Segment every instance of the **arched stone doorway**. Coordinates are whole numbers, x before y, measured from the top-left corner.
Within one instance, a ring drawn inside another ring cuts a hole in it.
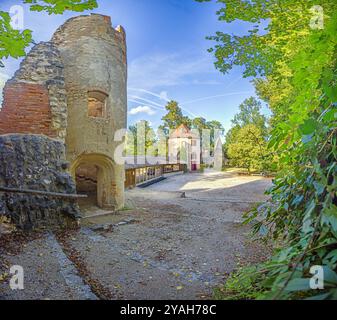
[[[76,189],[78,194],[85,194],[89,198],[80,200],[80,206],[88,205],[87,206],[93,205],[98,206],[98,189],[97,191],[98,174],[100,167],[96,165],[83,163],[78,166],[75,171],[75,175]]]
[[[71,172],[76,182],[76,187],[79,194],[88,194],[88,199],[84,200],[82,204],[88,206],[97,206],[104,209],[114,209],[116,205],[115,198],[115,182],[113,161],[109,157],[99,154],[86,154],[78,157],[71,165]]]

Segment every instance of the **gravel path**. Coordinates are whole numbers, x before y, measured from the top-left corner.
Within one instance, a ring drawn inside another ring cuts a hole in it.
[[[249,239],[250,226],[242,226],[242,214],[251,208],[253,203],[267,200],[263,191],[271,185],[270,179],[238,176],[227,173],[207,172],[203,174],[190,174],[175,176],[145,189],[135,189],[127,192],[128,209],[116,215],[86,219],[84,226],[67,237],[67,246],[49,233],[24,245],[20,253],[12,255],[2,251],[1,257],[9,263],[23,265],[25,272],[25,291],[10,291],[6,281],[0,283],[0,299],[93,299],[105,297],[116,299],[207,299],[211,297],[213,288],[222,284],[230,272],[236,269],[239,263],[255,263],[267,257],[270,248]],[[79,258],[85,265],[85,273],[77,262]],[[76,262],[68,253],[76,250]],[[182,191],[186,193],[186,198],[181,198]],[[101,294],[102,290],[110,294]]]

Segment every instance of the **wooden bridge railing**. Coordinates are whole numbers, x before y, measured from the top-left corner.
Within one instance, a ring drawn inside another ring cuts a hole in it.
[[[126,173],[125,188],[132,188],[141,183],[157,178],[161,177],[166,174],[183,171],[186,169],[186,165],[182,164],[166,164],[160,165],[146,166],[128,169],[126,169]]]

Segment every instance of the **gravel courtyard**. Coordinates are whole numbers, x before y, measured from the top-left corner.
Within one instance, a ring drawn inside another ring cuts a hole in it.
[[[0,255],[1,262],[0,277],[12,265],[21,265],[25,272],[25,290],[13,291],[9,289],[8,280],[0,281],[0,299],[209,299],[212,295],[213,288],[222,284],[230,272],[236,269],[238,264],[256,262],[267,257],[269,250],[263,245],[252,241],[249,236],[250,226],[242,226],[242,214],[251,208],[255,203],[265,201],[264,191],[271,185],[271,180],[260,177],[238,176],[232,173],[223,173],[208,171],[202,174],[189,174],[173,176],[161,182],[144,189],[137,188],[127,192],[127,208],[118,214],[84,219],[81,229],[65,233],[42,233],[38,236],[24,238],[14,243],[9,239],[1,242]]]

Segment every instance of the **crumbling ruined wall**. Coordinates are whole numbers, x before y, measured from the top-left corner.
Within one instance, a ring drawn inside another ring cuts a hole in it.
[[[64,141],[66,136],[67,122],[67,103],[63,65],[58,49],[52,43],[44,42],[35,46],[20,65],[20,69],[16,72],[13,78],[6,83],[3,93],[4,96],[2,108],[0,111],[0,134],[16,133],[31,134],[43,134],[53,138],[57,138]]]
[[[126,37],[123,27],[112,28],[110,17],[94,14],[89,16],[80,16],[69,20],[57,30],[50,42],[43,42],[35,46],[23,61],[12,79],[6,83],[2,108],[0,112],[0,186],[60,193],[76,193],[75,182],[76,170],[89,166],[97,166],[97,181],[92,179],[97,186],[97,204],[103,208],[120,208],[124,206],[124,187],[125,173],[124,166],[116,164],[113,159],[115,150],[120,143],[113,140],[117,130],[126,128],[127,102],[127,85]],[[37,196],[0,193],[0,214],[10,216],[15,223],[22,228],[28,229],[41,225],[65,225],[67,217],[75,219],[79,216],[77,204],[68,201]],[[88,111],[90,99],[100,99],[101,95],[105,100],[100,105],[106,109],[103,117],[92,117]],[[67,173],[62,164],[67,159],[70,165]]]
[[[43,136],[31,135],[2,135],[0,139],[0,186],[4,186],[12,188],[36,190],[67,194],[76,194],[76,187],[69,173],[67,173],[67,162],[65,162],[65,151],[63,143]],[[31,229],[35,227],[46,226],[66,226],[68,221],[76,221],[80,216],[79,208],[74,201],[26,194],[5,194],[0,192],[0,215],[4,215],[8,217],[19,227],[23,229]]]
[[[70,175],[63,170],[60,163],[65,162],[65,141],[67,125],[67,104],[63,66],[59,51],[53,44],[48,42],[36,45],[23,61],[12,79],[7,82],[3,92],[4,96],[2,108],[0,112],[0,186],[41,191],[50,191],[58,193],[77,193]],[[76,204],[61,200],[22,194],[0,193],[0,215],[8,215],[19,228],[30,229],[42,225],[51,226],[56,225],[61,226],[67,224],[68,218],[76,219],[79,215],[79,210]],[[50,138],[59,139],[54,141]]]

